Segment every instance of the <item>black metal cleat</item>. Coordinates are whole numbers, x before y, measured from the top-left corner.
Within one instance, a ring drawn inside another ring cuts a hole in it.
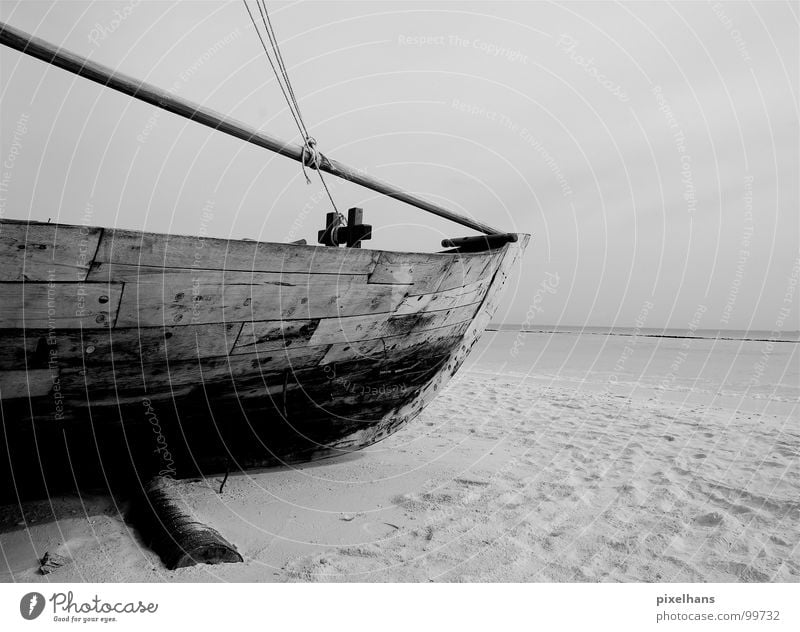
[[[362,241],[371,239],[372,225],[363,224],[363,208],[349,208],[347,226],[343,224],[341,215],[337,213],[328,213],[326,217],[326,229],[318,232],[318,242],[326,246],[337,247],[344,244],[348,247],[360,248]]]

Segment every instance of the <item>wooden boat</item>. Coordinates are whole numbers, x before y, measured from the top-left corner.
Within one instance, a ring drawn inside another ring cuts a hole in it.
[[[3,481],[14,494],[52,492],[59,487],[117,483],[157,472],[178,477],[307,461],[349,453],[384,439],[417,416],[454,375],[494,314],[505,280],[528,242],[528,236],[502,233],[362,175],[325,157],[315,166],[484,232],[486,236],[447,241],[448,250],[434,254],[363,249],[360,237],[349,247],[313,246],[156,234],[110,228],[0,220],[0,401],[3,423]],[[303,149],[283,142],[0,24],[2,43],[150,103],[303,161]],[[320,240],[329,241],[337,222],[329,220]],[[349,229],[362,225],[354,212]],[[358,234],[368,239],[368,226]]]

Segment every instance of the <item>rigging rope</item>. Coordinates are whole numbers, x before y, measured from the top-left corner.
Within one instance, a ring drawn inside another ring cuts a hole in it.
[[[299,120],[302,126],[306,137],[310,136],[309,135],[300,111],[299,104],[295,96],[292,84],[288,75],[288,71],[278,44],[278,40],[267,11],[265,0],[256,0],[262,19],[265,29],[287,88]]]
[[[346,224],[345,218],[339,211],[321,170],[322,155],[316,147],[317,141],[309,133],[302,116],[275,33],[268,12],[265,0],[256,0],[256,5],[260,14],[266,35],[275,58],[274,62],[254,16],[250,9],[247,0],[242,0],[273,72],[292,116],[303,140],[303,147],[301,159],[302,170],[307,184],[311,184],[311,180],[306,171],[306,167],[316,169],[323,187],[342,226]]]

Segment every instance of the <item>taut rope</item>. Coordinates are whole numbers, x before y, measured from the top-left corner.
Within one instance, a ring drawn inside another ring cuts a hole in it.
[[[320,168],[323,158],[317,147],[317,142],[309,133],[302,116],[277,39],[266,6],[265,0],[256,0],[256,4],[275,59],[274,62],[255,18],[249,7],[247,0],[242,0],[270,65],[292,116],[303,140],[302,169],[307,184],[311,184],[311,180],[307,173],[306,168],[312,168],[317,171],[321,182],[335,212],[344,226],[346,222],[344,216],[340,213]]]

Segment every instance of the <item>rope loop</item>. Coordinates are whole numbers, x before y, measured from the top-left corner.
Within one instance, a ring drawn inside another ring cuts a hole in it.
[[[319,171],[322,159],[322,156],[316,146],[317,142],[314,138],[309,136],[305,140],[302,150],[301,161],[303,173],[307,184],[311,184],[311,180],[306,171],[306,167]]]

